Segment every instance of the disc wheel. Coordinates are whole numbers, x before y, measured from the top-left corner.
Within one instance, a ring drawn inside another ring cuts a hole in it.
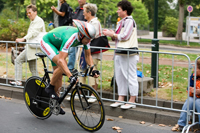
[[[103,103],[100,97],[96,91],[91,87],[87,85],[82,84],[80,88],[79,89],[81,100],[76,98],[74,98],[78,96],[77,89],[74,89],[72,92],[71,96],[71,100],[70,104],[72,113],[75,119],[79,125],[83,128],[88,131],[96,131],[100,129],[103,125],[105,120],[105,113]],[[88,102],[91,95],[95,95],[94,96],[93,98],[97,100],[96,101],[92,103],[90,103]]]
[[[45,88],[47,85],[47,83],[42,81],[43,80],[39,77],[35,76],[28,78],[27,80],[24,87],[23,94],[26,105],[28,109],[31,113],[34,116],[39,119],[46,119],[50,117],[52,113],[51,112],[49,105],[49,97],[47,93],[45,92]],[[41,85],[41,81],[43,83]]]

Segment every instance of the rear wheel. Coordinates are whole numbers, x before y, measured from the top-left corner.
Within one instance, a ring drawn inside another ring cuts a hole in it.
[[[105,113],[103,103],[100,97],[96,91],[94,89],[87,85],[82,84],[80,88],[79,89],[81,100],[79,97],[78,101],[76,97],[75,99],[75,95],[77,98],[78,94],[78,90],[76,89],[73,90],[71,96],[71,102],[70,104],[72,112],[73,115],[78,124],[83,128],[88,131],[96,131],[100,129],[103,126],[105,118]],[[89,103],[89,98],[97,99],[96,100],[96,101],[92,103]],[[90,97],[93,93],[94,97]]]
[[[52,113],[49,107],[49,97],[47,93],[45,92],[45,88],[47,85],[47,83],[46,82],[42,82],[42,78],[35,76],[31,76],[26,82],[24,88],[23,94],[25,102],[27,107],[31,113],[31,114],[37,118],[42,119],[46,119],[50,117]]]

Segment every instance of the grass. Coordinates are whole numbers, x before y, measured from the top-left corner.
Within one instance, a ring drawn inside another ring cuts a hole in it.
[[[166,45],[171,45],[183,47],[190,47],[199,48],[200,44],[196,42],[190,42],[188,46],[186,41],[171,40],[159,40],[159,44]],[[138,42],[141,43],[153,44],[152,43],[152,39],[144,39],[138,38]],[[111,37],[108,37],[108,40],[111,41]]]
[[[153,91],[147,94],[153,97],[155,97],[157,92],[158,96],[158,98],[164,99],[171,100],[171,98],[172,90],[173,90],[173,99],[175,101],[185,101],[187,97],[185,92],[186,92],[188,77],[188,68],[181,67],[177,67],[175,66],[172,73],[172,66],[168,65],[159,65],[158,75],[159,77],[158,87],[160,87],[156,90],[157,89],[151,90]],[[144,71],[143,72],[146,77],[150,77],[151,75],[151,67],[149,64],[145,64],[143,67]],[[138,67],[141,68],[141,63],[138,63]],[[172,84],[174,88],[172,89]],[[173,81],[172,81],[172,77],[173,79]],[[141,71],[140,68],[139,70]],[[172,76],[173,73],[173,77]]]
[[[158,83],[159,88],[154,90],[152,90],[152,92],[145,94],[150,96],[155,97],[157,93],[158,98],[166,99],[170,100],[171,99],[172,87],[172,66],[170,65],[159,65],[159,72],[158,70],[159,78],[159,85]],[[187,98],[186,87],[187,89],[188,73],[188,68],[175,66],[173,69],[173,100],[176,101],[183,101]],[[102,81],[100,77],[99,79],[99,86],[100,88],[100,83],[102,82],[102,86],[103,90],[112,91],[113,89],[114,88],[110,87],[111,80],[114,74],[113,65],[114,67],[113,60],[103,60],[102,63],[102,71],[99,64],[98,69],[101,70],[102,76]],[[11,62],[10,54],[9,53],[7,57],[8,61],[8,64],[6,64],[6,53],[1,53],[0,56],[0,67],[1,71],[0,72],[0,76],[5,75],[7,71],[8,77],[14,79],[14,66]],[[143,73],[146,77],[150,77],[151,75],[151,65],[149,64],[143,64]],[[23,80],[27,80],[25,79],[31,76],[28,65],[26,66],[25,62],[23,65]],[[44,75],[42,62],[39,58],[38,62],[38,66],[39,76],[40,76]],[[160,54],[159,58],[162,59],[172,59],[172,55],[164,54]],[[195,54],[187,54],[191,59],[193,61],[200,55]],[[175,61],[176,60],[181,60],[186,61],[186,58],[183,56],[174,56]],[[137,66],[138,70],[142,71],[142,64],[140,63],[139,62]],[[144,53],[143,56],[149,58],[152,56],[148,53]],[[107,53],[113,52],[109,50]],[[8,66],[8,71],[7,69],[6,71],[6,66]],[[50,71],[53,68],[49,67]],[[26,67],[27,69],[27,77],[26,74]],[[49,61],[49,65],[51,66],[51,63]],[[141,53],[140,56],[141,58]],[[67,79],[69,78],[64,78]]]
[[[159,44],[166,45],[171,45],[183,47],[198,47],[199,49],[199,43],[195,42],[190,42],[188,46],[186,41],[182,41],[181,43],[181,41],[173,40],[159,40]],[[152,39],[138,39],[138,42],[141,43],[150,43],[151,44],[152,43]]]

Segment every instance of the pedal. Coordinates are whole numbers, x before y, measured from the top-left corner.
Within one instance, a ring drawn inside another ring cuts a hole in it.
[[[37,102],[33,100],[33,102],[32,103],[36,105],[37,105]]]

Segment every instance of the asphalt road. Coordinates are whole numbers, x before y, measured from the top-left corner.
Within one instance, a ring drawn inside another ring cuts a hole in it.
[[[59,115],[57,116],[53,115],[48,119],[44,120],[40,120],[31,115],[27,108],[22,100],[12,99],[13,100],[2,99],[1,97],[0,102],[0,118],[1,122],[0,127],[0,133],[57,133],[55,132],[62,133],[82,133],[87,132],[78,125],[74,119],[69,108],[64,108],[65,112],[67,113],[63,116]],[[163,127],[153,124],[149,123],[142,124],[141,125],[139,121],[123,119],[123,118],[114,117],[106,116],[106,118],[110,118],[115,120],[113,121],[109,121],[105,120],[104,126],[96,133],[117,133],[117,131],[112,129],[112,127],[116,126],[122,128],[122,133],[168,133],[172,132],[171,127],[167,126]]]

